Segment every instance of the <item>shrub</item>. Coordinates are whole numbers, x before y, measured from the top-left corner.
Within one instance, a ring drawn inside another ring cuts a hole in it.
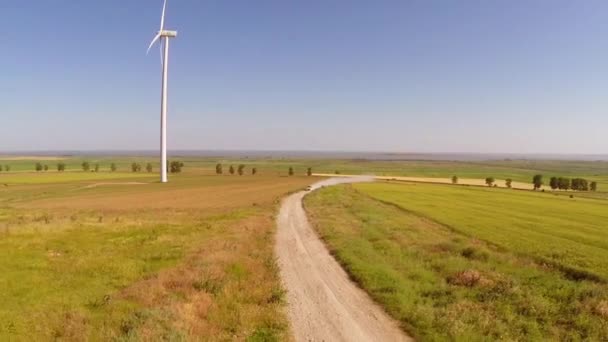
[[[61,162],[57,164],[57,168],[58,172],[62,172],[65,171],[66,166],[65,163]]]
[[[238,173],[241,177],[243,175],[245,167],[245,165],[241,164],[238,167]]]
[[[139,163],[135,163],[135,162],[131,164],[131,168],[132,172],[140,172],[141,170],[141,165]]]
[[[83,162],[81,166],[82,166],[83,171],[88,172],[90,169],[90,163],[86,161],[84,162]]]
[[[478,283],[481,279],[481,275],[478,271],[474,270],[468,270],[459,272],[447,278],[448,283],[455,285],[463,286],[472,287]]]
[[[555,190],[559,188],[559,179],[556,177],[551,177],[550,182],[549,184],[552,190]]]
[[[184,165],[183,162],[177,161],[172,161],[170,164],[170,172],[173,173],[181,173],[182,169]]]
[[[38,162],[38,163],[35,164],[35,169],[38,173],[39,172],[43,170],[43,168],[42,164]]]
[[[99,172],[100,167],[98,163],[96,163],[94,169],[95,172]]]
[[[252,175],[256,175],[257,173],[257,168],[253,167],[255,168],[252,168],[251,173],[252,171]]]
[[[540,174],[536,174],[538,175],[534,175],[532,183],[533,183],[534,189],[535,190],[536,190],[540,189],[543,184],[543,176]]]
[[[229,172],[231,175],[234,175],[235,171],[234,166],[232,165],[230,165]]]
[[[563,190],[569,190],[571,186],[571,180],[568,178],[559,177],[558,180],[558,189]]]
[[[223,174],[223,169],[222,164],[218,163],[217,165],[216,163],[215,171],[216,169],[216,174],[221,175],[219,174]]]
[[[590,184],[590,190],[595,192],[596,190],[597,192],[597,183],[596,181],[592,181]]]
[[[115,163],[111,163],[110,168],[111,172],[115,172],[117,169],[116,165]]]
[[[49,166],[46,164],[45,164],[43,169],[45,170],[43,171],[48,171],[49,170]]]
[[[151,163],[147,163],[146,167],[146,171],[149,173],[151,173],[153,171],[153,167]]]
[[[307,170],[307,176],[312,176],[312,169],[310,166]]]
[[[489,257],[489,253],[485,250],[479,249],[475,247],[471,246],[469,246],[464,249],[461,253],[462,256],[468,259],[472,259],[476,260],[487,261]]]
[[[294,171],[293,167],[290,167],[288,172],[289,174],[289,176],[293,176],[294,175]]]
[[[11,166],[9,165],[5,165],[5,171],[9,172],[11,170]]]
[[[459,178],[457,176],[453,176],[452,179],[452,184],[458,184],[458,182]]]

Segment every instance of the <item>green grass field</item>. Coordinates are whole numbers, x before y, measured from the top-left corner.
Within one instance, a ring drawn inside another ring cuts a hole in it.
[[[544,174],[546,183],[551,176],[580,177],[598,182],[600,191],[608,191],[608,161],[559,161],[543,160],[461,161],[389,160],[337,159],[285,158],[274,157],[258,158],[209,157],[175,156],[170,159],[184,161],[190,170],[196,170],[213,174],[216,163],[222,163],[227,171],[229,165],[245,164],[248,168],[255,167],[262,173],[275,175],[287,173],[289,167],[293,167],[297,174],[304,174],[310,166],[316,173],[333,173],[337,171],[343,174],[372,174],[382,176],[411,176],[448,178],[455,175],[461,178],[484,179],[491,176],[500,179],[510,178],[515,181],[530,182],[535,174]],[[93,166],[98,163],[101,171],[108,172],[111,163],[116,163],[119,172],[130,172],[130,165],[134,162],[142,164],[152,163],[156,171],[159,164],[156,157],[133,157],[68,156],[60,160],[23,159],[15,160],[0,160],[0,165],[11,165],[11,172],[33,171],[36,162],[49,165],[49,172],[56,172],[56,163],[61,162],[65,163],[68,171],[80,171],[82,162],[87,161]],[[0,183],[2,183],[2,172],[0,172]]]
[[[158,184],[156,176],[144,173],[102,172],[28,173],[24,171],[0,175],[8,186],[0,186],[0,314],[0,340],[237,340],[260,341],[285,340],[288,335],[288,325],[283,310],[283,296],[273,255],[274,215],[280,198],[313,182],[309,177],[280,177],[276,175],[215,176],[194,170],[187,170],[181,175],[172,175],[170,184]]]
[[[70,156],[58,158],[0,158],[0,249],[5,257],[0,259],[0,340],[180,340],[187,339],[263,341],[288,339],[288,326],[283,310],[283,291],[279,283],[273,253],[274,217],[280,198],[317,180],[303,176],[309,166],[317,173],[368,174],[404,176],[482,178],[489,176],[529,182],[533,174],[585,177],[600,182],[600,193],[537,193],[496,189],[415,184],[371,184],[325,189],[307,198],[306,204],[319,231],[351,275],[396,317],[411,334],[425,340],[457,339],[461,340],[530,339],[606,339],[608,314],[606,237],[608,166],[606,162],[497,161],[485,162],[333,160],[325,159],[173,157],[185,163],[184,173],[170,176],[170,184],[159,184],[157,173],[130,172],[130,163],[151,164],[158,171],[157,158],[131,157]],[[228,175],[229,165],[246,164],[245,176]],[[100,165],[100,172],[83,172],[80,165],[85,161]],[[49,165],[49,171],[34,172],[35,162]],[[66,173],[55,172],[58,161],[67,164]],[[214,175],[217,162],[224,165],[224,175]],[[287,177],[289,167],[294,167],[297,176]],[[118,165],[116,173],[108,170],[111,163]],[[259,171],[255,177],[249,173],[254,166]]]
[[[322,189],[306,198],[305,205],[312,222],[333,253],[353,278],[403,324],[404,329],[422,340],[607,340],[608,333],[608,200],[571,198],[548,193],[442,185],[373,183]]]

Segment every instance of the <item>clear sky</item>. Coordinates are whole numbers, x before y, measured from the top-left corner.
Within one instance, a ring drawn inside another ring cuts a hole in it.
[[[169,149],[270,149],[429,152],[607,153],[608,142],[608,0],[442,1],[250,0],[168,0],[167,28],[179,30],[179,37],[172,41],[170,66]],[[157,49],[146,56],[145,51],[159,25],[162,0],[0,0],[0,64],[0,151],[33,150],[158,149],[159,131],[160,63]]]

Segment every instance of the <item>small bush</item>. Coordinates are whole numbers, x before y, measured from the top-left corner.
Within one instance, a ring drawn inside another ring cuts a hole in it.
[[[461,254],[464,258],[483,261],[487,261],[489,257],[489,253],[487,251],[471,246],[470,246],[462,250]]]
[[[170,172],[173,173],[181,173],[183,166],[184,168],[184,163],[179,161],[172,161],[170,164]]]
[[[468,270],[459,272],[454,275],[450,276],[447,280],[449,284],[461,286],[472,287],[476,285],[482,279],[481,275],[478,271],[474,270]]]

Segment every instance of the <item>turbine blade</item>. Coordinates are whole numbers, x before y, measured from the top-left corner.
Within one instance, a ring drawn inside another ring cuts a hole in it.
[[[164,30],[164,26],[165,16],[166,10],[167,0],[164,0],[163,8],[161,18],[160,31],[162,32]]]
[[[147,50],[146,54],[148,54],[153,45],[158,41],[161,36],[161,35],[160,31],[154,38],[150,44]]]

